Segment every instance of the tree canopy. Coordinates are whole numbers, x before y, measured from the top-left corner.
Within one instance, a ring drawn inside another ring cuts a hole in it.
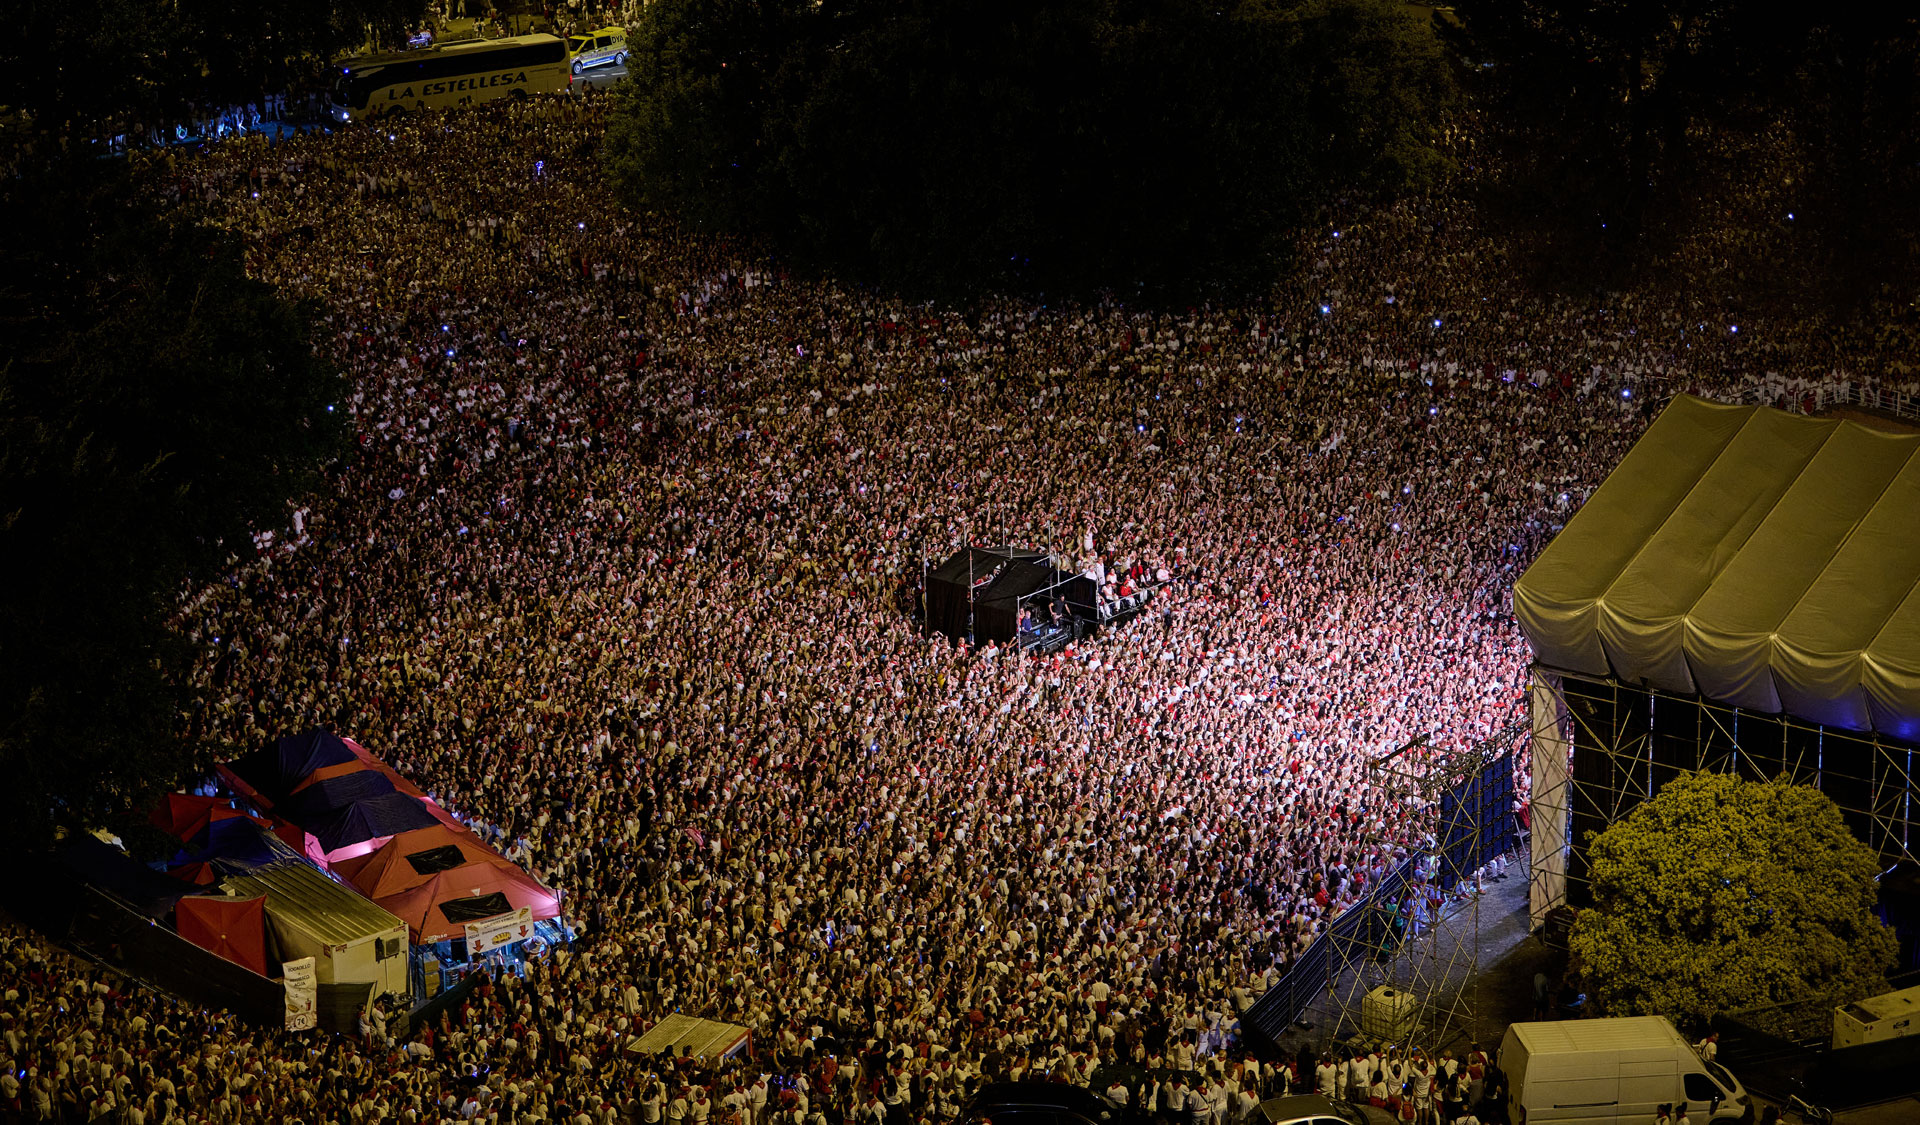
[[[0,556],[7,558],[8,582],[0,607],[0,752],[9,772],[0,796],[0,837],[43,841],[57,822],[80,828],[139,820],[155,797],[207,757],[194,741],[182,684],[194,653],[170,626],[186,580],[211,580],[231,556],[251,554],[250,529],[284,526],[287,500],[311,485],[314,470],[340,449],[346,412],[331,409],[346,387],[340,375],[315,359],[304,313],[246,274],[233,238],[146,202],[118,162],[80,161],[8,182],[0,193],[9,221],[0,225]]]
[[[1805,291],[1834,288],[1860,294],[1889,274],[1911,273],[1920,225],[1908,203],[1920,188],[1920,155],[1913,123],[1920,114],[1920,24],[1907,9],[1883,5],[1755,5],[1722,0],[1459,0],[1455,46],[1486,69],[1489,121],[1507,128],[1503,181],[1489,213],[1520,223],[1541,249],[1548,269],[1582,281],[1610,282],[1648,262],[1687,253],[1686,240],[1702,230],[1736,228],[1773,258],[1744,270],[1746,287],[1780,284],[1766,274],[1787,266]],[[1729,277],[1744,267],[1722,249],[1713,259]]]
[[[1717,1013],[1796,1001],[1823,1001],[1826,1007],[1880,993],[1896,953],[1896,939],[1874,914],[1876,863],[1874,852],[1851,834],[1834,802],[1810,786],[1744,781],[1733,775],[1704,772],[1684,774],[1590,842],[1594,906],[1580,914],[1571,937],[1571,951],[1603,1013],[1617,1015],[1658,1013],[1687,1024],[1703,1024]]]
[[[1319,201],[1338,191],[1390,191],[1432,179],[1445,165],[1434,143],[1436,119],[1454,95],[1451,74],[1428,26],[1387,0],[1198,3],[1187,0],[908,0],[718,0],[657,0],[628,36],[634,54],[607,141],[607,167],[626,201],[711,230],[759,235],[803,262],[921,292],[981,286],[1140,289],[1186,295],[1254,289],[1273,280],[1292,233]]]

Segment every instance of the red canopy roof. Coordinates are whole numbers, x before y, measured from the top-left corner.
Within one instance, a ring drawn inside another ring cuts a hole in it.
[[[368,854],[341,860],[334,867],[335,872],[368,897],[376,900],[410,890],[429,881],[441,871],[419,872],[407,857],[450,846],[460,852],[461,862],[455,866],[482,865],[513,868],[512,864],[465,829],[435,826],[401,833],[393,837],[379,849]]]
[[[556,917],[559,913],[557,897],[519,869],[477,864],[438,873],[419,886],[399,894],[376,899],[378,905],[401,918],[408,924],[414,944],[425,944],[464,936],[466,923],[450,921],[441,910],[442,903],[496,893],[505,897],[510,911],[529,906],[535,919]]]
[[[150,817],[151,823],[179,839],[189,840],[213,821],[250,815],[233,808],[227,799],[193,794],[168,793]]]
[[[536,919],[559,916],[558,897],[465,829],[436,826],[400,833],[370,854],[339,860],[333,870],[377,904],[406,921],[417,944],[461,936],[465,924],[448,920],[438,907],[442,902],[498,892],[505,896],[511,908],[530,907]],[[458,866],[442,867],[453,854],[428,854],[448,848],[458,851]]]
[[[204,886],[216,882],[221,878],[221,874],[211,862],[201,860],[169,868],[169,874],[185,881]]]
[[[176,906],[176,928],[180,936],[263,977],[268,975],[266,966],[264,912],[266,899],[263,895],[246,899],[229,898],[224,896],[190,896],[180,899]]]

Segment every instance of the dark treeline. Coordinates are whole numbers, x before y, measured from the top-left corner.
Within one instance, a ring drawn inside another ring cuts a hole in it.
[[[1914,269],[1919,194],[1920,32],[1913,15],[1878,6],[1790,8],[1722,2],[1564,4],[1557,0],[1473,0],[1429,23],[1426,9],[1378,0],[1228,3],[1140,0],[1081,2],[665,0],[633,28],[634,74],[608,141],[608,166],[628,202],[723,232],[756,234],[798,263],[907,289],[941,292],[986,285],[1032,292],[1101,289],[1125,296],[1257,295],[1286,272],[1291,237],[1324,199],[1428,187],[1445,168],[1436,123],[1456,119],[1490,158],[1458,187],[1484,194],[1484,217],[1515,240],[1544,283],[1581,288],[1625,285],[1670,273],[1724,275],[1763,299],[1784,293],[1846,307],[1885,300]]]
[[[1439,43],[1414,10],[1383,0],[1312,0],[1306,3],[1200,3],[1177,0],[909,1],[661,0],[631,32],[633,76],[608,139],[608,165],[628,201],[721,231],[758,234],[802,262],[915,291],[948,292],[985,284],[1031,291],[1109,289],[1123,296],[1252,293],[1276,280],[1292,233],[1318,200],[1338,190],[1388,191],[1430,182],[1443,167],[1434,130],[1455,89]]]
[[[1920,222],[1920,21],[1909,7],[1879,5],[1775,5],[1716,0],[1582,0],[1460,0],[1459,23],[1442,23],[1445,36],[1481,79],[1474,88],[1501,159],[1498,174],[1474,185],[1486,192],[1482,213],[1530,246],[1543,281],[1615,286],[1656,273],[1717,274],[1757,297],[1810,298],[1840,312],[1904,303],[1913,279]]]

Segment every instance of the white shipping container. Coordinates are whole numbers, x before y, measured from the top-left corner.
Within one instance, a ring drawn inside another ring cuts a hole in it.
[[[1835,1009],[1833,1043],[1836,1049],[1901,1038],[1920,1030],[1920,986],[1855,1002]]]

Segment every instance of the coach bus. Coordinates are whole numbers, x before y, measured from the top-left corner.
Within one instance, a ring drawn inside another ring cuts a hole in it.
[[[341,62],[332,97],[333,117],[341,123],[375,119],[389,114],[461,106],[503,97],[565,92],[571,82],[566,44],[556,36],[540,34],[457,43],[404,52],[360,57]]]

